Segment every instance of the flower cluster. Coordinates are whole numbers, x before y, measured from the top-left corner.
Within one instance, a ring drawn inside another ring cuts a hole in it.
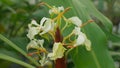
[[[30,40],[30,42],[27,46],[27,50],[31,49],[35,49],[37,51],[33,53],[37,54],[40,58],[39,61],[42,66],[46,64],[48,59],[51,60],[55,60],[59,58],[62,58],[65,54],[65,52],[76,47],[81,45],[85,45],[86,49],[86,50],[90,51],[91,49],[91,43],[89,39],[87,38],[86,34],[81,31],[81,26],[83,25],[81,20],[78,18],[80,17],[74,16],[70,18],[66,18],[64,15],[68,10],[68,8],[64,9],[64,7],[63,6],[59,7],[56,7],[54,6],[50,8],[49,12],[50,16],[51,14],[57,16],[53,18],[51,18],[43,17],[40,22],[39,24],[34,20],[32,20],[30,24],[28,26],[28,32],[27,36]],[[45,41],[43,40],[45,40],[44,35],[45,35],[49,38],[50,34],[53,40],[54,40],[53,47],[51,52],[44,47],[45,45],[44,46]],[[64,32],[63,31],[67,28],[67,24],[68,25],[70,24],[74,25],[74,29],[70,31],[72,32],[66,36],[62,36]],[[64,37],[63,38],[62,41],[56,42],[55,39],[56,41],[55,35],[56,37],[57,27],[60,31],[60,36]],[[61,25],[59,24],[62,24],[61,20],[64,20],[65,24],[60,30]],[[70,40],[70,39],[73,35],[75,38],[74,40]],[[41,38],[36,38],[36,36],[39,37]]]

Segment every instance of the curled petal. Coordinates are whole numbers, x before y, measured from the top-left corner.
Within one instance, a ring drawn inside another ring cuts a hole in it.
[[[76,42],[74,46],[78,46],[84,44],[84,43],[86,39],[84,34],[82,32],[80,35],[79,33],[77,40],[76,38]]]
[[[40,26],[44,26],[43,25],[48,18],[44,17],[43,17],[40,22]]]
[[[40,34],[40,35],[44,34],[48,32],[52,29],[52,20],[51,19],[47,19],[43,26],[41,27],[43,27],[42,30],[43,30]]]
[[[38,34],[40,30],[39,27],[30,27],[28,31],[27,37],[31,40],[35,38],[33,37]]]
[[[72,17],[67,20],[71,21],[71,23],[72,23],[77,26],[78,26],[78,27],[82,25],[82,21],[76,16]]]
[[[46,33],[50,31],[51,30],[53,30],[54,26],[51,19],[45,17],[44,16],[40,22],[40,25],[38,24],[37,23],[35,20],[31,20],[33,21],[28,25],[29,28],[27,36],[30,40],[34,39],[34,36],[38,34],[40,34],[41,35]]]
[[[42,40],[32,39],[34,40],[31,40],[29,44],[27,46],[27,50],[29,50],[31,48],[35,49],[44,48],[43,46],[44,42],[43,38]]]
[[[54,26],[55,26],[51,19],[47,18],[44,24],[43,26],[42,24],[42,32],[39,34],[42,35],[52,30],[54,30]]]
[[[39,47],[36,41],[35,40],[31,40],[29,44],[27,46],[27,50],[31,49],[29,48],[34,48],[35,49],[39,48]]]
[[[31,25],[39,26],[39,24],[34,20],[32,20],[31,23]]]
[[[81,32],[78,36],[74,45],[74,46],[78,46],[84,44],[87,50],[90,51],[91,49],[91,41],[88,39],[87,38],[85,34]]]
[[[38,34],[40,30],[39,25],[40,24],[36,24],[38,23],[34,20],[32,20],[32,21],[28,26],[29,30],[28,31],[27,37],[31,40],[35,38],[33,37]]]

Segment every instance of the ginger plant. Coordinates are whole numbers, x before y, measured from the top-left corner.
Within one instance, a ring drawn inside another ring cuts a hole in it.
[[[46,65],[48,61],[49,62],[51,60],[55,61],[55,67],[58,68],[65,68],[67,67],[66,62],[66,57],[69,52],[73,49],[81,45],[84,45],[87,51],[90,51],[91,49],[91,42],[87,37],[85,33],[81,31],[82,27],[83,27],[87,24],[94,21],[90,20],[85,23],[83,25],[82,22],[79,18],[80,17],[75,16],[67,18],[64,14],[68,12],[71,8],[70,7],[66,8],[65,9],[62,5],[61,7],[51,6],[46,3],[40,3],[46,5],[50,10],[49,9],[50,18],[44,17],[41,19],[40,23],[38,23],[34,20],[33,19],[29,25],[28,23],[28,32],[27,36],[30,40],[30,42],[27,46],[27,50],[29,51],[30,49],[34,49],[34,51],[29,53],[30,56],[37,55],[37,60],[39,60],[39,64],[42,66]],[[46,42],[44,41],[46,38],[46,36],[48,40],[52,38],[53,42],[54,41],[52,48],[52,50],[51,51],[44,47]],[[71,26],[72,24],[73,28],[67,36],[64,36],[65,30],[70,26]],[[62,25],[63,24],[65,25]]]

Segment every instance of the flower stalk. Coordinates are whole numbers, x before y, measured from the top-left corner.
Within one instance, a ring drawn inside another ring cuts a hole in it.
[[[56,61],[55,59],[55,68],[67,68],[66,58],[64,57],[60,58],[59,57]],[[55,34],[55,42],[62,42],[63,40],[63,38],[60,31],[59,27],[57,27]]]

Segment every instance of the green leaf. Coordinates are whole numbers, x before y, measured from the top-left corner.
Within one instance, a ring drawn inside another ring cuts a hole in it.
[[[14,43],[20,48],[26,52],[26,47],[28,43],[28,41],[27,37],[13,37],[15,38],[11,38],[11,41]]]
[[[11,51],[4,48],[0,48],[0,53],[2,53],[12,57],[17,59],[21,59],[20,56],[21,55],[18,55],[15,51]]]
[[[87,7],[85,7],[89,14],[90,15],[94,16],[95,17],[99,20],[101,21],[101,22],[104,26],[107,31],[111,32],[112,30],[112,26],[113,28],[112,22],[106,17],[97,10],[90,0],[85,1],[87,0],[79,0],[79,2],[80,2],[84,5]],[[77,1],[78,1],[78,0],[77,0]]]
[[[29,56],[28,56],[26,52],[20,48],[15,44],[6,38],[2,35],[0,33],[0,39],[7,43],[9,45],[13,48],[19,52],[31,61],[37,66],[39,66],[39,65],[34,59]]]
[[[111,34],[108,32],[110,34],[106,34],[108,35],[108,39],[111,41],[116,42],[120,42],[120,36],[118,36],[115,34]]]
[[[103,28],[101,26],[102,31],[103,30],[106,35],[108,40],[113,42],[117,42],[115,43],[120,42],[120,36],[117,35],[117,34],[109,32]]]
[[[4,54],[0,54],[0,59],[2,59],[16,63],[21,65],[27,68],[35,68],[35,67],[31,65],[20,60],[16,59]]]
[[[88,24],[84,27],[82,29],[86,34],[89,39],[91,40],[92,44],[92,49],[91,51],[87,51],[84,46],[81,46],[73,50],[72,50],[70,54],[74,63],[76,68],[115,68],[113,61],[113,60],[110,55],[107,49],[107,39],[105,34],[99,26],[94,22],[94,23]],[[110,20],[108,19],[97,10],[93,5],[90,0],[56,0],[58,1],[54,0],[44,0],[44,1],[53,6],[53,5],[55,6],[59,6],[63,5],[65,7],[71,7],[73,8],[64,15],[68,17],[73,16],[77,16],[84,22],[85,22],[91,19],[91,16],[89,15],[92,15],[99,19],[102,23],[107,31],[111,32],[112,28],[112,24]]]
[[[73,50],[72,54],[73,53],[77,52],[76,54],[72,55],[73,60],[75,64],[76,68],[114,68],[114,64],[112,59],[107,49],[107,41],[106,37],[104,33],[100,28],[99,26],[94,23],[96,22],[89,24],[88,25],[84,27],[84,31],[87,35],[87,37],[91,40],[92,44],[92,51],[89,52],[84,49],[82,48],[84,47],[80,47],[77,49]],[[87,4],[83,3],[83,0],[74,0],[73,2],[72,0],[72,5],[73,5],[75,9],[77,14],[83,21],[84,22],[90,19],[91,19],[89,13],[90,9],[89,11],[88,7],[92,7],[89,3],[89,1],[87,1]],[[80,6],[82,7],[77,7]],[[77,60],[79,59],[80,61]],[[108,26],[107,28],[109,28]],[[104,20],[105,22],[105,19]]]

